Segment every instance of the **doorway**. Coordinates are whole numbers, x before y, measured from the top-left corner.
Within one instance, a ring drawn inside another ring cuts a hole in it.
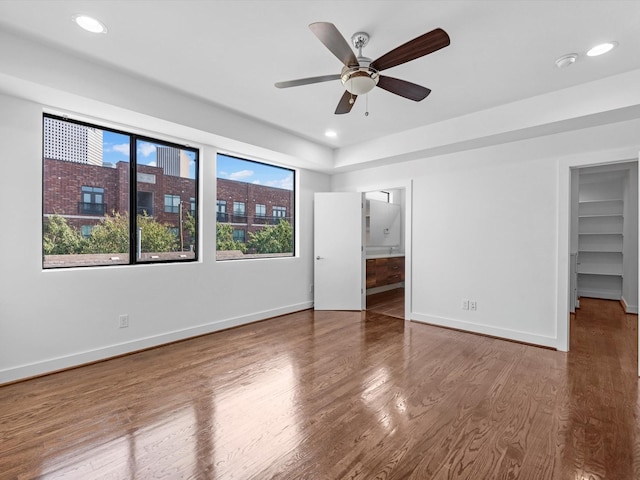
[[[406,319],[406,297],[405,293],[406,265],[406,188],[396,188],[369,191],[365,193],[365,266],[366,278],[365,307],[367,311],[386,315],[402,319]]]
[[[626,314],[638,314],[638,161],[630,161],[570,168],[570,173],[569,280],[569,313],[579,312],[581,300],[594,299],[614,300],[620,303]],[[570,332],[567,328],[567,348],[570,340]]]

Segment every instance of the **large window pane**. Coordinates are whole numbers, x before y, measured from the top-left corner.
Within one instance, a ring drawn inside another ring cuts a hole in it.
[[[43,123],[43,268],[122,264],[129,263],[128,208],[129,204],[130,144],[130,135],[110,131],[45,116]]]
[[[197,151],[151,139],[51,116],[45,114],[43,125],[43,268],[123,264],[146,262],[195,260],[196,256],[197,222]],[[132,186],[130,179],[136,177],[136,183]],[[134,245],[130,243],[129,238],[135,239]]]
[[[225,260],[264,257],[294,256],[294,199],[295,199],[293,170],[221,154],[217,155],[217,260]],[[227,205],[234,210],[227,214]]]
[[[192,202],[197,196],[196,179],[196,152],[148,139],[136,139],[137,191],[145,194],[138,193],[138,214],[136,218],[136,257],[138,262],[195,258],[195,219],[193,213]],[[153,207],[147,211],[144,206],[151,202]],[[156,207],[155,202],[161,202]],[[149,200],[150,195],[154,200]]]

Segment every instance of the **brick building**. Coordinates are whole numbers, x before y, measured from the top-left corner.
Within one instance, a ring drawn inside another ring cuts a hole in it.
[[[88,237],[92,227],[100,222],[106,214],[125,213],[128,209],[130,171],[128,162],[120,162],[113,166],[102,166],[44,158],[44,198],[43,213],[45,218],[55,214],[63,216],[69,224]],[[248,234],[269,225],[276,225],[282,218],[293,224],[292,214],[294,202],[293,191],[224,179],[217,179],[217,221],[233,224],[235,240],[248,241]],[[160,222],[177,228],[179,223],[180,204],[184,215],[188,211],[195,216],[196,190],[195,180],[179,176],[165,174],[164,168],[137,164],[137,214],[145,212]],[[185,244],[190,243],[188,238],[184,238]]]
[[[293,226],[293,217],[294,195],[293,190],[270,187],[262,185],[217,178],[217,222],[233,224],[235,240],[245,241],[249,239],[249,233],[254,232],[269,225],[276,225],[281,220],[286,220]]]
[[[130,173],[129,162],[120,162],[113,166],[101,166],[44,158],[44,199],[43,212],[45,217],[57,214],[63,216],[69,224],[88,236],[92,227],[102,221],[106,214],[127,213],[129,204],[129,179]],[[165,175],[162,168],[137,164],[138,176],[137,181],[138,203],[137,214],[145,212],[160,222],[177,228],[179,223],[180,202],[184,213],[188,211],[195,215],[195,180],[171,175]],[[189,244],[189,238],[184,238],[185,243]]]

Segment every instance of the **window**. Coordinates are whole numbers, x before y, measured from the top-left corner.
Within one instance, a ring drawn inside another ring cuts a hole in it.
[[[234,229],[233,232],[233,240],[237,242],[241,242],[244,243],[245,241],[245,230],[241,229]]]
[[[228,222],[227,209],[226,201],[224,200],[217,200],[217,221],[220,222]]]
[[[137,214],[145,216],[153,216],[154,212],[153,205],[153,192],[137,191]]]
[[[79,214],[99,215],[98,216],[104,215],[106,209],[106,205],[104,202],[104,188],[87,186],[81,186],[81,201],[79,204]]]
[[[84,238],[88,238],[92,235],[91,234],[93,227],[92,225],[82,225],[81,228],[81,234]]]
[[[197,208],[196,200],[195,197],[190,197],[190,202],[189,200],[190,207],[189,211],[191,216],[194,217],[196,216]]]
[[[198,150],[151,138],[45,114],[43,120],[43,268],[50,268],[157,262],[188,261],[197,259],[196,244],[198,223],[188,216],[190,211],[197,211],[198,185]],[[180,197],[189,198],[190,208],[180,209]]]
[[[278,206],[274,206],[273,209],[273,217],[280,219],[281,218],[286,218],[286,207]]]
[[[245,202],[239,202],[233,201],[233,214],[232,223],[248,223],[245,215]]]
[[[243,202],[234,202],[233,207],[233,211],[234,215],[244,215],[245,211],[245,203]]]
[[[221,215],[220,200],[218,200],[217,260],[228,260],[248,258],[294,256],[295,176],[293,170],[218,153],[217,158],[217,190],[218,198],[224,198],[228,202],[233,202],[233,213],[228,219]],[[254,213],[250,207],[247,218],[246,205],[256,204]],[[231,224],[246,224],[245,229],[235,228]],[[240,235],[244,236],[240,241]]]
[[[165,194],[164,199],[164,211],[167,213],[179,213],[180,207],[180,196],[177,195]]]

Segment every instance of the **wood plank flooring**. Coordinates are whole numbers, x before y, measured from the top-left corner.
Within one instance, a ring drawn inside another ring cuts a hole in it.
[[[0,479],[7,479],[348,479],[495,479],[628,480],[640,478],[640,405],[638,399],[636,316],[625,315],[617,302],[582,299],[582,307],[572,323],[572,351],[568,354],[401,320],[371,312],[301,312],[41,378],[0,387]]]
[[[367,311],[394,317],[404,319],[405,308],[404,301],[404,288],[397,288],[395,289],[366,296],[366,307]]]

